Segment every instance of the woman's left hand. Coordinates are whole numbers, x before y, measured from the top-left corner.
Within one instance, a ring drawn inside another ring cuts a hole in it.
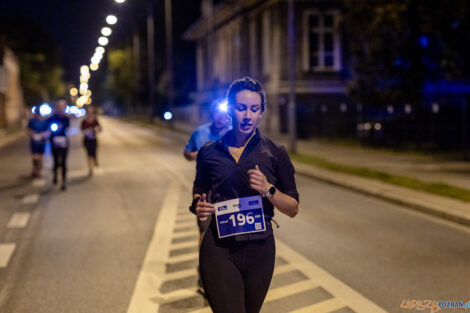
[[[269,182],[267,181],[266,177],[260,170],[257,164],[254,169],[252,169],[248,170],[249,181],[250,187],[251,188],[257,191],[262,195],[265,196],[266,193],[270,186]]]

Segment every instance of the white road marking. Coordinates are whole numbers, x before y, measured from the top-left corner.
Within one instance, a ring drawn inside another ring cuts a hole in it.
[[[171,247],[172,250],[176,249],[189,248],[198,246],[199,238],[196,238],[195,236],[194,240],[183,242],[172,244]]]
[[[173,239],[182,238],[189,236],[194,236],[194,238],[198,238],[199,236],[199,232],[195,229],[193,230],[189,230],[191,231],[177,233],[172,236]]]
[[[154,229],[154,233],[149,246],[129,305],[127,313],[143,313],[158,312],[159,304],[151,300],[156,296],[156,292],[162,283],[165,272],[167,256],[170,249],[171,241],[171,234],[175,222],[177,206],[180,195],[180,186],[173,180],[170,185],[165,197]]]
[[[286,261],[300,270],[313,281],[317,283],[330,293],[336,298],[345,303],[352,309],[357,312],[366,313],[387,313],[385,310],[378,306],[344,283],[316,265],[312,262],[289,247],[278,240],[276,242],[276,248],[278,252]]]
[[[171,264],[187,261],[198,259],[199,255],[199,252],[192,252],[194,253],[189,253],[168,258],[168,263]]]
[[[289,312],[290,313],[325,313],[332,312],[341,308],[345,307],[345,304],[341,302],[337,299],[336,298],[332,298],[303,308],[293,311]]]
[[[0,268],[6,268],[13,253],[14,253],[16,246],[16,244],[14,243],[3,243],[5,244],[0,244]]]
[[[36,204],[39,200],[39,194],[35,193],[36,194],[29,194],[25,196],[24,197],[22,200],[22,204],[28,205],[32,204]]]
[[[318,284],[317,284],[310,280],[307,280],[303,281],[287,285],[282,287],[271,289],[270,288],[266,297],[265,302],[273,301],[282,298],[309,290],[318,287]]]
[[[192,221],[188,221],[178,222],[176,223],[176,227],[179,228],[195,226],[197,225],[195,219],[190,220]]]
[[[20,213],[14,213],[10,219],[7,225],[7,228],[21,228],[25,227],[28,223],[31,214],[27,212],[24,212]]]
[[[183,270],[166,274],[165,275],[165,281],[172,280],[180,279],[197,275],[197,269],[195,268],[190,268],[192,269]]]
[[[275,266],[274,270],[273,275],[274,276],[288,272],[296,270],[293,266],[289,264],[284,264],[286,265]]]

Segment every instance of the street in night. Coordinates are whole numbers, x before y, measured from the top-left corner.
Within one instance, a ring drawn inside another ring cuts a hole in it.
[[[10,313],[197,313],[347,313],[466,312],[470,307],[470,130],[468,102],[470,98],[469,3],[462,1],[276,0],[223,0],[179,1],[175,0],[35,1],[0,2],[0,312]]]

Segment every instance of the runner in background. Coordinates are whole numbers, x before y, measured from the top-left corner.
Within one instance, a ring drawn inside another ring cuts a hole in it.
[[[66,185],[67,157],[69,145],[69,140],[67,136],[67,130],[70,125],[70,121],[65,112],[66,106],[67,104],[65,100],[61,99],[56,102],[54,109],[54,114],[47,119],[47,126],[50,134],[52,155],[54,160],[53,173],[53,184],[57,185],[57,172],[59,167],[61,168],[62,172],[61,190],[66,190]]]
[[[33,161],[32,173],[32,177],[37,178],[41,178],[41,173],[43,160],[42,160],[45,148],[45,144],[46,142],[45,137],[47,133],[47,127],[46,122],[40,115],[38,107],[33,107],[33,116],[29,119],[28,124],[28,128],[27,130],[30,137],[30,147],[32,155]]]
[[[209,141],[216,141],[226,133],[231,127],[230,118],[227,113],[227,103],[223,100],[213,101],[210,108],[211,122],[199,126],[192,134],[185,148],[184,153],[185,158],[189,161],[195,161],[199,150],[203,145]]]
[[[97,153],[97,133],[102,131],[101,125],[99,123],[96,116],[95,108],[91,106],[87,108],[87,114],[81,124],[81,129],[84,136],[83,140],[83,144],[86,150],[87,154],[87,159],[89,172],[89,176],[93,176],[93,170],[94,166],[98,166],[96,151]]]
[[[227,102],[223,100],[216,100],[211,105],[210,111],[211,117],[211,122],[199,126],[192,134],[184,150],[184,157],[189,161],[195,161],[199,150],[203,145],[210,141],[215,141],[222,137],[231,127],[230,118],[227,113]],[[199,231],[199,246],[201,242],[204,232],[205,232],[211,220],[201,221],[196,218]],[[199,292],[203,293],[201,280],[199,276],[198,284],[199,288]]]

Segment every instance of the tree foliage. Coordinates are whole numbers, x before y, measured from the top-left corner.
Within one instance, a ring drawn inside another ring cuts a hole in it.
[[[108,54],[108,74],[107,87],[109,94],[113,96],[118,103],[126,106],[131,105],[133,93],[133,87],[132,56],[132,52],[131,48],[124,48],[122,49],[111,49]]]
[[[435,0],[346,0],[343,26],[348,38],[348,44],[350,48],[354,78],[350,85],[350,93],[356,100],[366,103],[378,105],[390,104],[394,102],[417,101],[421,100],[421,92],[425,82],[446,80],[463,81],[469,80],[470,63],[467,57],[470,52],[470,25],[468,17],[470,13],[470,1],[462,0],[443,1]]]

